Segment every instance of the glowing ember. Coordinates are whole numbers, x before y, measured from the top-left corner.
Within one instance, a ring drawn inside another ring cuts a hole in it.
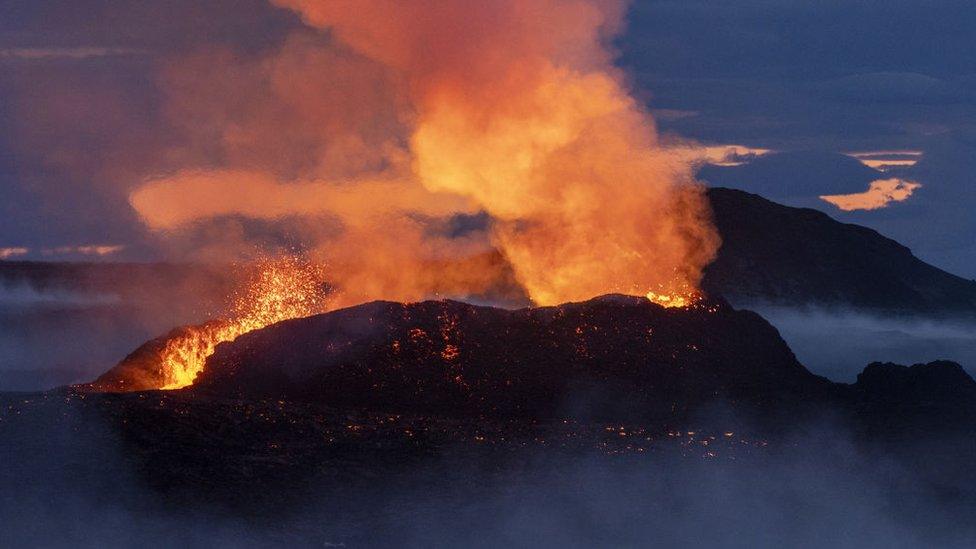
[[[190,329],[186,336],[170,339],[162,353],[161,362],[166,382],[161,389],[177,389],[191,385],[218,344],[236,339],[239,335],[286,320],[310,315],[326,311],[324,273],[321,268],[297,258],[285,258],[260,262],[254,275],[237,295],[227,320],[220,320]]]
[[[669,308],[684,308],[693,306],[700,302],[702,297],[699,293],[695,292],[675,293],[657,293],[652,291],[646,294],[647,299],[656,304]]]

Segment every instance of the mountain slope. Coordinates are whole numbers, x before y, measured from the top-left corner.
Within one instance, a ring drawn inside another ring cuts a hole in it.
[[[976,314],[976,282],[949,274],[916,258],[908,248],[865,227],[841,223],[816,210],[787,207],[746,192],[714,187],[707,192],[713,208],[715,223],[724,241],[717,258],[706,270],[704,285],[709,292],[723,295],[735,302],[760,301],[787,304],[805,304],[809,303],[927,314]]]

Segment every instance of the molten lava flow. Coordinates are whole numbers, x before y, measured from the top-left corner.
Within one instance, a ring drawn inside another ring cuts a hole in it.
[[[648,292],[646,296],[649,301],[668,308],[682,308],[691,307],[701,300],[701,295],[694,292],[682,293],[664,294],[652,292]]]
[[[160,389],[178,389],[192,384],[219,343],[230,341],[245,333],[285,320],[312,315],[326,310],[324,276],[321,268],[296,258],[289,258],[263,261],[258,264],[255,273],[236,296],[228,319],[213,321],[203,325],[188,328],[186,334],[169,340],[161,353],[160,361],[166,383]]]

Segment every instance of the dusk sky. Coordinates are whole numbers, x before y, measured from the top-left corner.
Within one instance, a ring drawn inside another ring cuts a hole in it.
[[[944,1],[642,0],[632,4],[626,32],[619,41],[619,64],[629,72],[637,95],[649,105],[662,131],[715,146],[738,145],[748,155],[703,168],[698,176],[709,184],[742,188],[786,204],[817,208],[839,219],[870,226],[910,247],[922,259],[967,278],[976,278],[976,188],[971,181],[976,168],[976,4],[969,1]],[[192,146],[207,135],[191,135],[173,119],[173,67],[223,57],[240,64],[281,48],[287,38],[301,32],[312,40],[329,40],[325,33],[306,28],[296,14],[261,0],[114,2],[103,0],[8,0],[0,6],[0,253],[10,258],[59,259],[101,258],[138,260],[167,259],[172,251],[145,227],[129,203],[129,193],[147,178],[184,164],[219,165],[224,158]],[[862,194],[874,188],[875,209],[846,211],[821,197]],[[233,80],[221,91],[233,102]]]

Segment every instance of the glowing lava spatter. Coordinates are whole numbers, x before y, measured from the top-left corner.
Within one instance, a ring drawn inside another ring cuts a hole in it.
[[[655,290],[648,291],[645,296],[649,301],[667,308],[687,308],[694,307],[702,303],[704,299],[702,292],[697,287],[697,285],[691,285],[676,279],[671,284],[658,286]]]
[[[646,294],[647,299],[652,302],[667,308],[681,308],[690,307],[694,305],[702,299],[700,294],[691,292],[685,293],[680,293],[666,294],[656,293],[652,291]]]
[[[219,343],[232,341],[242,334],[285,320],[313,315],[327,310],[326,296],[327,292],[323,268],[295,257],[287,257],[281,259],[260,261],[257,265],[254,274],[250,277],[236,296],[227,319],[217,320],[188,329],[185,335],[170,339],[161,353],[161,366],[166,383],[160,389],[178,389],[191,385]]]

